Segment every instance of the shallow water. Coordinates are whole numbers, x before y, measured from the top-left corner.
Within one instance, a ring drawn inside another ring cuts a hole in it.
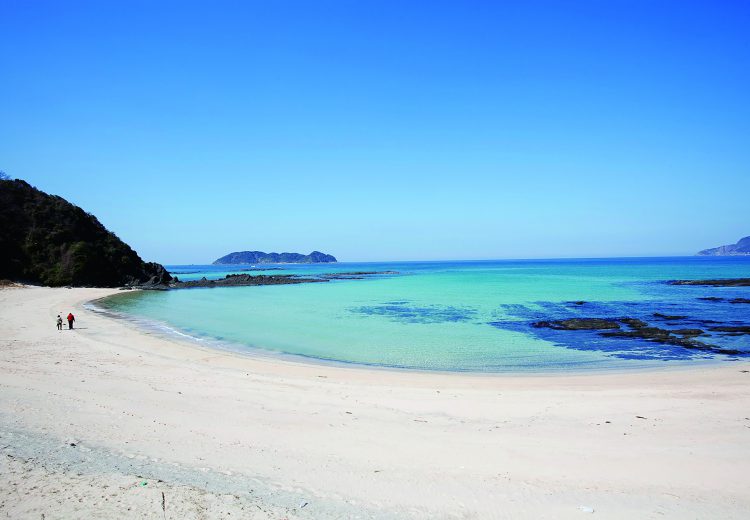
[[[160,323],[196,338],[218,340],[238,350],[300,356],[328,361],[414,369],[481,372],[533,372],[623,369],[730,360],[738,358],[638,340],[603,338],[589,331],[571,332],[532,328],[533,320],[573,317],[632,316],[664,328],[707,328],[703,320],[750,325],[750,305],[698,300],[706,296],[750,298],[750,288],[685,287],[665,285],[667,279],[750,277],[750,257],[681,257],[675,258],[453,262],[368,263],[261,266],[282,268],[250,274],[295,274],[310,275],[354,271],[398,271],[399,275],[383,275],[361,280],[335,280],[326,283],[122,293],[98,302],[104,308]],[[252,266],[168,266],[181,280],[222,277]],[[750,352],[750,335],[732,336],[713,333],[701,339],[710,344]],[[653,318],[653,312],[688,316],[681,322],[669,323]]]

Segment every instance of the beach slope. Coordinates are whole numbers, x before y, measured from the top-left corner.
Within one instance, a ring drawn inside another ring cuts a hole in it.
[[[309,518],[581,518],[593,514],[606,518],[747,518],[750,513],[750,490],[745,481],[750,458],[750,364],[738,361],[683,370],[595,375],[509,376],[438,374],[333,367],[246,356],[204,348],[148,332],[83,307],[85,302],[117,292],[109,289],[2,288],[0,298],[0,517],[31,518]],[[55,316],[76,313],[77,330],[56,331]]]

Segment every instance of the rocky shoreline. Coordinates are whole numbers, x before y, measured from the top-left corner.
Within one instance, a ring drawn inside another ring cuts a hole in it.
[[[312,278],[306,278],[293,275],[261,275],[239,274],[228,274],[225,278],[216,280],[209,280],[204,277],[199,280],[183,281],[178,281],[168,287],[171,289],[227,287],[294,284],[322,282],[324,280]]]
[[[592,334],[599,338],[620,339],[629,342],[645,342],[727,356],[750,356],[748,350],[736,348],[733,344],[723,346],[714,344],[711,339],[718,340],[722,337],[729,337],[750,335],[750,325],[742,322],[693,318],[683,314],[668,314],[661,312],[652,312],[651,314],[627,315],[608,315],[576,317],[532,320],[526,324],[533,330],[547,329],[564,333],[575,332]],[[250,274],[246,272],[226,275],[223,279],[211,280],[204,277],[199,280],[181,281],[175,277],[166,283],[154,283],[134,287],[149,290],[166,290],[204,288],[320,283],[342,280],[359,280],[379,276],[398,275],[397,271],[352,271],[304,276],[292,274]],[[679,286],[750,287],[750,277],[729,279],[687,280],[670,280],[662,283]],[[702,296],[697,299],[719,303],[748,304],[750,299],[739,297]],[[583,300],[567,301],[567,305],[586,311],[591,303]]]

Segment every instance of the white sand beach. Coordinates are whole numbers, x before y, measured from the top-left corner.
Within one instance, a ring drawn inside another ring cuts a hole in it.
[[[85,302],[117,291],[105,289],[56,289],[28,287],[0,289],[0,518],[166,518],[551,518],[750,518],[750,362],[732,362],[681,370],[565,376],[528,376],[437,374],[303,364],[205,349],[147,332],[82,307]],[[72,311],[77,316],[76,331],[56,331],[55,315]]]

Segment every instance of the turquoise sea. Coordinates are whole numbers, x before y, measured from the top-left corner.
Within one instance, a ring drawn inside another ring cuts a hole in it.
[[[675,366],[693,363],[730,362],[750,353],[750,335],[709,331],[713,325],[750,325],[750,304],[730,303],[734,298],[750,298],[750,288],[674,286],[663,283],[671,279],[750,277],[750,257],[677,257],[673,258],[357,263],[264,266],[250,274],[295,274],[309,276],[358,271],[395,271],[399,274],[293,285],[185,289],[181,290],[125,292],[96,302],[99,308],[166,334],[180,334],[207,345],[241,351],[253,355],[278,355],[318,361],[425,370],[487,372],[555,372]],[[676,329],[699,328],[707,332],[698,339],[708,344],[741,352],[729,355],[628,338],[604,338],[594,331],[559,331],[531,326],[536,321],[572,317],[635,317],[658,327]],[[253,266],[167,266],[180,280],[223,277]],[[654,317],[654,313],[684,316],[669,322]]]

